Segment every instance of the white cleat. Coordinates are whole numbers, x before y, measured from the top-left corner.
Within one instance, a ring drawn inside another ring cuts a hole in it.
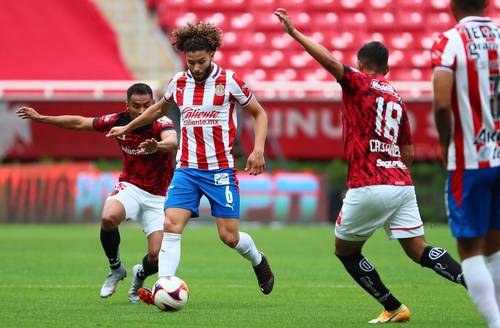
[[[140,279],[137,275],[143,268],[142,264],[137,264],[133,266],[132,271],[132,283],[130,288],[128,292],[128,297],[130,302],[133,303],[139,303],[140,299],[138,293],[139,289],[143,288],[144,284],[144,280]]]
[[[125,268],[122,263],[122,265],[117,269],[111,269],[102,287],[100,293],[100,297],[102,298],[106,298],[112,295],[116,290],[117,285],[119,281],[124,279],[126,277],[127,273]]]

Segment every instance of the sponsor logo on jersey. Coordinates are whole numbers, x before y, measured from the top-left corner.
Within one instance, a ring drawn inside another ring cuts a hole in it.
[[[133,155],[137,155],[142,152],[142,149],[131,149],[127,147],[122,145],[121,147],[122,151],[128,154]]]
[[[371,82],[370,87],[373,89],[380,91],[384,93],[388,93],[400,99],[400,97],[399,95],[391,85],[387,83],[374,79]]]
[[[213,110],[209,111],[205,111],[194,109],[190,107],[186,107],[186,108],[182,110],[182,114],[183,124],[186,125],[204,126],[217,125],[219,124],[220,116],[218,111]]]
[[[215,94],[218,96],[224,96],[225,94],[225,86],[221,83],[219,84],[215,87]]]
[[[406,166],[403,162],[399,161],[386,161],[379,159],[377,159],[376,164],[377,167],[381,167],[390,169],[393,168],[405,169],[406,167]]]

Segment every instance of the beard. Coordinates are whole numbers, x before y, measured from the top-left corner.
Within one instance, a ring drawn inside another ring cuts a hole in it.
[[[196,82],[204,82],[209,76],[212,70],[212,64],[210,61],[209,65],[203,74],[204,75],[198,76],[197,76],[193,74],[193,78],[194,78]]]

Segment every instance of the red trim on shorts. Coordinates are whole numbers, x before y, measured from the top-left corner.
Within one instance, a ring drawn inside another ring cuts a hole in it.
[[[403,230],[405,231],[417,229],[423,226],[423,222],[421,225],[415,227],[407,228],[389,228],[389,230]]]
[[[459,208],[462,208],[463,185],[463,170],[455,170],[450,172],[450,179],[451,179],[450,183],[451,193],[454,198],[456,203]]]

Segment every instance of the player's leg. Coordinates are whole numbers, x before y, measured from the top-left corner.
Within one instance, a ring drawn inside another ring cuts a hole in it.
[[[181,252],[181,238],[183,231],[189,220],[192,216],[192,211],[180,208],[167,208],[165,211],[165,218],[164,231],[161,248],[159,255],[159,270],[158,277],[176,276],[175,275],[180,262]]]
[[[216,223],[219,235],[221,239],[225,244],[234,249],[242,256],[251,262],[261,290],[264,294],[268,294],[272,291],[274,283],[274,276],[265,255],[258,251],[251,236],[246,233],[239,231],[240,201],[238,183],[233,169],[221,169],[202,173],[199,178],[200,187],[203,193],[210,202],[212,215],[216,218]]]
[[[163,230],[158,230],[151,233],[147,236],[148,242],[148,252],[142,260],[142,264],[136,264],[132,269],[132,283],[128,293],[128,297],[131,303],[136,303],[140,301],[139,297],[137,293],[139,289],[143,288],[146,278],[158,272],[158,254],[160,250],[162,242],[163,236]]]
[[[141,189],[141,215],[137,220],[146,236],[147,236],[148,250],[141,263],[134,265],[132,269],[132,282],[128,294],[129,299],[132,303],[136,303],[140,301],[138,291],[144,286],[145,278],[158,272],[158,256],[161,246],[163,237],[164,215],[164,209],[165,197],[151,194]]]
[[[166,208],[165,212],[164,229],[162,234],[161,247],[158,256],[158,276],[161,277],[175,276],[180,262],[181,250],[181,236],[183,231],[189,220],[193,215],[192,211],[180,208]],[[153,296],[150,289],[141,288],[137,293],[141,301],[147,304],[153,304]]]
[[[423,224],[421,219],[414,189],[413,187],[403,187],[400,195],[402,204],[387,222],[385,228],[390,238],[398,239],[407,256],[420,265],[431,269],[447,279],[465,286],[461,267],[459,263],[453,259],[449,253],[443,248],[430,246],[428,245],[424,236]]]
[[[111,296],[115,292],[118,282],[126,277],[126,270],[121,261],[119,255],[120,234],[118,228],[119,224],[124,221],[127,217],[136,217],[138,213],[139,207],[135,193],[135,186],[121,182],[116,185],[114,190],[105,202],[102,213],[100,238],[102,246],[107,257],[110,267],[110,271],[100,291],[100,296],[104,298]]]
[[[335,254],[344,266],[346,270],[357,283],[369,294],[374,298],[383,306],[385,310],[378,318],[371,321],[373,323],[393,321],[405,321],[409,319],[410,313],[408,309],[397,299],[392,294],[382,281],[376,269],[362,254],[362,248],[365,241],[348,241],[335,237]]]
[[[361,287],[384,307],[384,312],[370,323],[408,321],[411,313],[389,290],[384,284],[375,268],[362,254],[362,248],[365,242],[373,233],[376,229],[382,226],[391,214],[392,209],[386,207],[383,199],[390,196],[382,186],[371,186],[348,190],[344,199],[342,209],[337,220],[335,230],[335,254],[344,266],[346,270]]]
[[[167,197],[165,202],[164,231],[161,249],[159,255],[159,277],[174,276],[180,262],[181,250],[181,236],[184,229],[190,218],[199,216],[199,203],[202,196],[197,175],[200,170],[187,168],[185,169],[176,169],[167,192]]]
[[[267,295],[272,291],[274,284],[274,276],[266,256],[256,248],[255,244],[251,236],[244,232],[239,232],[239,219],[229,218],[216,218],[216,223],[220,239],[228,246],[236,250],[239,254],[250,262],[253,268],[257,278],[259,286],[262,292]]]
[[[500,308],[500,229],[491,229],[488,234],[486,242],[486,247],[485,254],[487,257],[487,262],[488,268],[494,281],[495,289],[497,304]],[[498,206],[500,207],[500,203]],[[500,223],[500,217],[499,220]]]
[[[485,254],[487,256],[488,268],[494,280],[497,304],[500,308],[500,168],[496,168],[496,181],[493,188],[493,195],[491,216],[492,220],[489,231],[487,236]]]
[[[495,286],[492,275],[488,269],[484,255],[486,243],[486,237],[491,226],[491,216],[492,202],[491,187],[494,180],[487,168],[479,170],[450,171],[447,184],[447,204],[450,217],[450,226],[453,234],[457,239],[458,252],[462,260],[461,264],[469,295],[476,307],[491,327],[500,327],[500,314],[495,293]]]

